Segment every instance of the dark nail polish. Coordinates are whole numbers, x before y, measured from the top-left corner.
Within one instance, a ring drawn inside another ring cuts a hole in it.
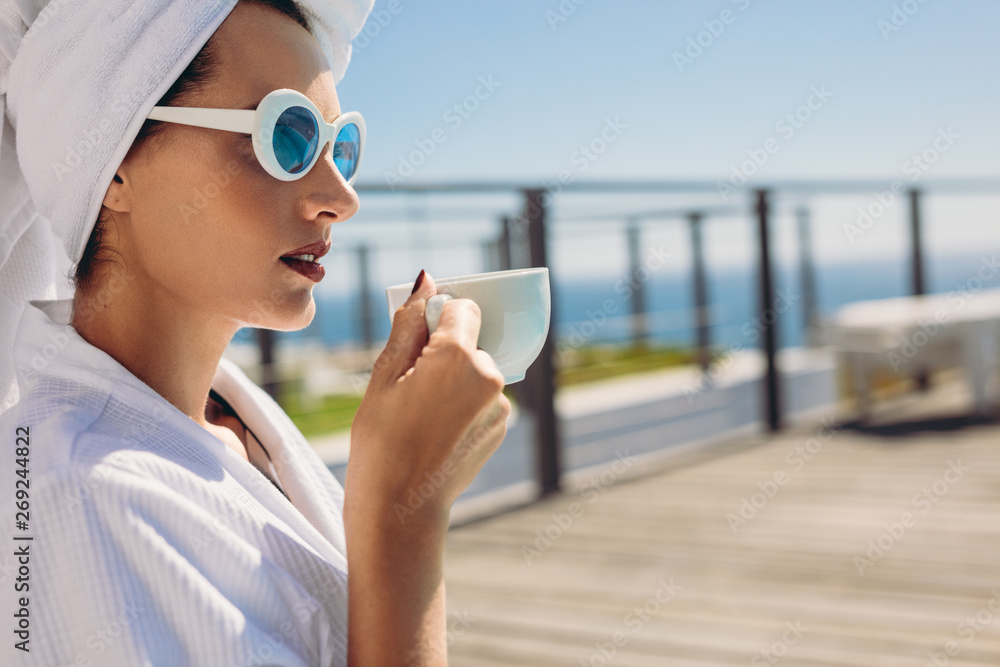
[[[411,291],[411,295],[417,291],[421,285],[426,271],[422,269],[418,275],[415,282],[413,289]]]

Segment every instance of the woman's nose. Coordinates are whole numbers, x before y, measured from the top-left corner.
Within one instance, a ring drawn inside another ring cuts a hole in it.
[[[359,198],[353,187],[347,183],[334,162],[331,150],[332,142],[327,144],[316,163],[308,174],[301,179],[307,193],[304,202],[306,209],[303,213],[309,219],[313,219],[324,213],[334,217],[336,223],[350,218],[357,212],[360,206]]]

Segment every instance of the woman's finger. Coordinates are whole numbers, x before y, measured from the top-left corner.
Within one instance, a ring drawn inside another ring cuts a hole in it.
[[[398,308],[394,314],[390,334],[386,345],[374,364],[369,385],[384,386],[392,384],[412,367],[428,340],[427,327],[425,319],[425,308],[427,299],[436,293],[436,284],[430,275],[422,271],[422,278],[414,291],[403,305]]]
[[[460,345],[474,351],[476,349],[481,326],[481,312],[478,305],[469,298],[457,298],[449,301],[443,305],[439,322],[434,335],[442,334],[452,338]]]

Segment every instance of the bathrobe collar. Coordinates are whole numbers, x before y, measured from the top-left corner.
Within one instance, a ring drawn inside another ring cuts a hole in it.
[[[69,323],[72,315],[72,299],[30,301],[22,316],[15,345],[15,358],[18,365],[76,380],[102,389],[159,421],[168,421],[204,454],[211,456],[234,478],[253,492],[260,502],[295,531],[295,536],[334,566],[346,572],[346,549],[342,516],[331,511],[331,503],[342,511],[342,489],[331,473],[329,481],[341,495],[330,503],[323,503],[317,494],[326,490],[317,476],[316,462],[323,465],[316,453],[280,407],[231,360],[221,358],[212,387],[229,402],[246,424],[263,442],[271,457],[281,485],[288,496],[287,500],[257,468],[174,406],[105,352],[85,341]]]

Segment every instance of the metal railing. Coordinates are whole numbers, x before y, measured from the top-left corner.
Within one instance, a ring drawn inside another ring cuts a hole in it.
[[[718,193],[718,183],[705,181],[580,181],[554,186],[507,182],[409,183],[391,185],[360,184],[355,188],[364,197],[396,197],[407,194],[516,195],[522,200],[519,209],[495,210],[492,214],[498,226],[494,237],[481,241],[487,267],[498,269],[550,266],[549,236],[553,228],[616,218],[624,222],[630,268],[633,274],[640,271],[643,228],[653,224],[687,224],[692,257],[691,278],[695,341],[698,363],[703,371],[708,371],[712,357],[710,301],[703,234],[704,225],[712,218],[742,216],[753,225],[757,243],[756,249],[758,310],[761,324],[760,345],[766,368],[761,379],[765,398],[762,419],[771,433],[782,428],[781,386],[777,363],[779,320],[772,239],[776,195],[792,195],[800,201],[815,195],[871,193],[889,189],[900,191],[899,181],[848,180],[840,181],[790,181],[768,184],[748,192],[744,207],[708,205],[649,210],[619,210],[611,214],[552,216],[554,198],[571,193],[699,195]],[[556,326],[551,326],[544,348],[523,382],[515,386],[520,408],[530,411],[535,428],[536,476],[541,496],[559,491],[561,473],[559,424],[555,411],[554,359]],[[905,189],[908,210],[910,294],[925,294],[927,287],[921,204],[924,193],[1000,193],[1000,181],[989,179],[939,180]],[[802,317],[812,342],[818,319],[815,266],[811,237],[810,209],[801,203],[794,207],[797,228]],[[368,346],[374,345],[370,260],[371,248],[364,244],[356,246],[362,337]],[[630,298],[633,341],[644,341],[649,337],[646,294],[641,281]],[[275,396],[278,382],[272,371],[274,333],[262,329],[257,333],[261,351],[263,387]]]

